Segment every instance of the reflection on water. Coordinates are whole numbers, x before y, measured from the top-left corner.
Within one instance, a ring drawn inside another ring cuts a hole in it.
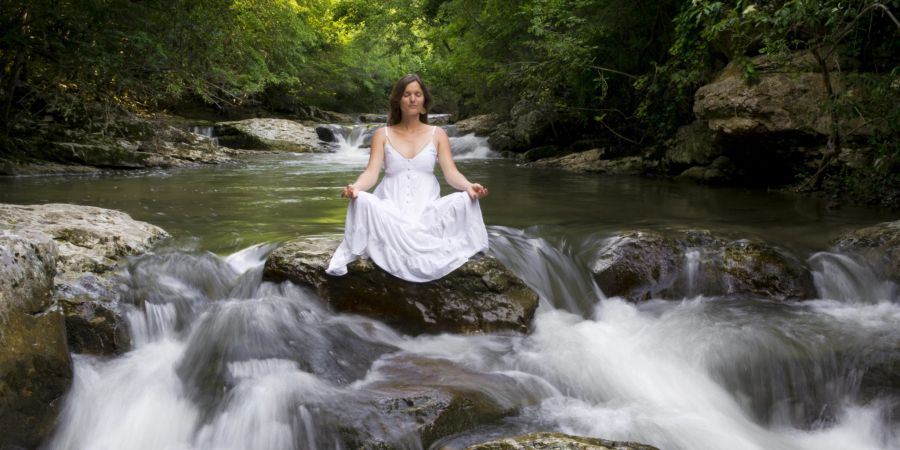
[[[339,197],[340,187],[353,181],[369,158],[366,149],[353,148],[333,154],[259,154],[243,165],[76,176],[0,177],[0,202],[24,204],[58,202],[82,204],[122,210],[137,218],[160,226],[179,238],[197,237],[199,247],[223,254],[264,241],[276,241],[298,236],[342,231],[347,202]],[[735,233],[741,237],[761,237],[801,251],[826,250],[828,241],[842,230],[897,218],[886,213],[850,206],[830,212],[822,200],[749,190],[709,188],[695,185],[633,177],[598,176],[520,167],[510,160],[486,159],[460,159],[457,164],[469,179],[490,186],[491,194],[482,204],[486,224],[520,228],[543,226],[544,235],[557,234],[572,236],[635,228],[704,228]],[[451,188],[443,185],[445,195]]]

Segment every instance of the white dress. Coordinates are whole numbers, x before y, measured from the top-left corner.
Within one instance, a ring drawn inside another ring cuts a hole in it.
[[[440,278],[464,264],[472,255],[488,250],[488,238],[478,200],[472,200],[466,192],[457,192],[441,198],[439,182],[433,172],[438,150],[434,142],[434,126],[430,141],[412,158],[403,157],[390,143],[389,127],[385,127],[386,141],[384,145],[384,167],[385,175],[373,194],[363,191],[348,205],[344,238],[332,257],[326,272],[332,275],[343,275],[347,273],[347,264],[361,257],[371,258],[374,263],[392,275],[411,282],[426,282]]]

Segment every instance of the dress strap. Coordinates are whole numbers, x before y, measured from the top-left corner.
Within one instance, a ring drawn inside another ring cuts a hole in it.
[[[385,131],[385,136],[387,144],[391,145],[393,148],[393,144],[391,141],[389,136],[389,132],[390,126],[387,125],[384,127]]]

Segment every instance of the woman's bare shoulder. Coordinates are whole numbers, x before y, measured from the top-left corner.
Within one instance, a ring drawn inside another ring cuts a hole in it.
[[[380,126],[374,131],[372,135],[373,139],[382,139],[386,138],[387,126]]]

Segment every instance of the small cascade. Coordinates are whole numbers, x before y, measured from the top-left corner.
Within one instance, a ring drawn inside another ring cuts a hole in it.
[[[215,145],[219,145],[218,137],[214,126],[194,126],[190,128],[190,132],[206,137],[212,140]]]
[[[545,239],[533,235],[526,231],[505,227],[493,226],[488,228],[490,240],[490,252],[502,263],[511,270],[540,295],[542,301],[549,301],[553,306],[580,314],[587,314],[592,310],[597,301],[605,297],[594,281],[589,271],[573,258],[571,249],[567,249],[564,241],[559,249]]]
[[[365,153],[367,156],[369,151],[365,147],[375,129],[363,124],[349,126],[331,125],[336,141],[336,153],[349,154],[353,155]]]
[[[341,125],[336,124],[320,125],[329,129],[334,137],[334,141],[325,145],[334,151],[334,156],[354,160],[368,157],[370,144],[372,136],[378,127],[370,124]],[[500,158],[500,154],[490,149],[486,137],[480,137],[473,134],[456,137],[451,124],[443,127],[448,130],[449,139],[455,160],[470,160]]]
[[[176,328],[177,314],[174,304],[162,304],[146,303],[143,309],[129,308],[126,314],[131,333],[134,348],[141,347],[164,338],[171,337]]]
[[[454,159],[487,159],[500,157],[500,154],[490,149],[486,137],[479,137],[473,133],[459,137],[450,137],[450,143],[453,151]]]
[[[686,279],[686,292],[688,297],[694,297],[699,295],[697,286],[700,267],[700,250],[692,249],[685,252],[685,270],[684,275]]]
[[[897,284],[887,280],[880,280],[870,268],[859,263],[849,256],[830,252],[820,252],[811,256],[808,261],[813,271],[813,279],[820,298],[850,303],[860,303],[873,304],[886,301],[900,302],[900,298]]]

